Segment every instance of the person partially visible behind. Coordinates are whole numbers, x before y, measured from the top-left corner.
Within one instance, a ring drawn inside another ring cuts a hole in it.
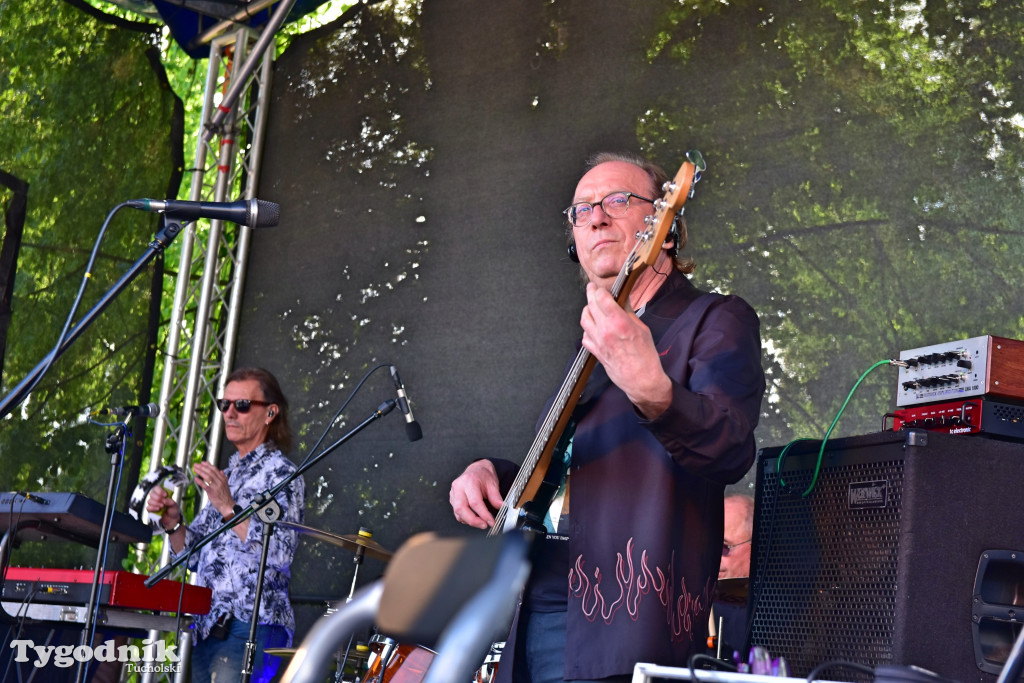
[[[728,495],[724,500],[724,532],[722,558],[719,570],[719,579],[742,578],[749,577],[753,528],[754,500],[751,496],[743,494]]]
[[[223,471],[205,461],[194,464],[195,482],[209,500],[190,525],[185,525],[180,508],[163,487],[154,487],[146,509],[157,514],[171,544],[173,557],[179,556],[263,493],[295,472],[297,468],[284,454],[291,446],[291,433],[287,418],[288,404],[274,375],[261,368],[241,368],[229,375],[223,397],[215,402],[223,415],[225,436],[237,448]],[[205,545],[188,563],[191,570],[198,572],[199,584],[212,589],[212,611],[195,619],[197,637],[191,660],[193,682],[199,683],[239,681],[254,603],[262,545],[263,524],[255,514]],[[252,682],[271,681],[281,664],[280,658],[263,654],[266,648],[291,646],[295,626],[294,613],[288,597],[291,565],[298,542],[297,533],[276,525],[271,536],[260,608]],[[300,476],[276,496],[283,520],[301,523],[304,517],[305,484]]]
[[[749,577],[753,528],[754,499],[745,493],[726,496],[724,503],[724,533],[721,562],[718,577],[720,581],[740,580]],[[721,630],[718,636],[722,641],[721,651],[726,658],[743,648],[745,644],[748,611],[746,598],[741,599],[745,591],[736,591],[724,586],[720,583],[713,609],[716,626],[721,622]]]

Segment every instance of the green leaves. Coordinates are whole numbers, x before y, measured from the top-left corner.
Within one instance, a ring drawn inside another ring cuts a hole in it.
[[[1024,179],[1021,116],[1024,111],[1024,15],[1013,3],[929,2],[920,10],[865,1],[836,0],[817,3],[716,3],[716,9],[686,9],[690,24],[699,12],[699,32],[683,22],[662,50],[689,55],[684,66],[691,80],[685,93],[667,95],[645,114],[638,135],[649,151],[663,159],[682,159],[672,144],[701,145],[709,164],[700,201],[691,207],[691,242],[699,281],[745,296],[761,314],[777,412],[769,411],[758,433],[762,443],[782,443],[794,436],[820,437],[858,375],[878,359],[895,356],[901,349],[984,334],[1024,337],[1018,312],[1024,299],[1024,230],[1020,186]],[[893,408],[895,374],[877,373],[866,381],[839,428],[845,435],[878,430],[884,413]]]
[[[5,394],[37,364],[55,343],[82,281],[85,265],[106,214],[117,204],[133,197],[164,196],[173,176],[172,150],[177,143],[168,139],[176,99],[149,54],[153,37],[99,23],[65,3],[0,0],[0,105],[5,123],[0,129],[0,167],[29,183],[27,218],[19,262],[3,382]],[[0,425],[1,489],[76,490],[100,500],[105,498],[110,459],[103,449],[107,429],[83,423],[84,410],[110,404],[135,403],[149,392],[150,381],[143,373],[145,359],[155,353],[155,331],[149,325],[152,265],[110,307],[53,367],[26,402]],[[80,318],[144,252],[158,225],[153,215],[127,211],[115,216],[102,245],[76,320]],[[5,190],[0,196],[5,205],[11,195]],[[137,455],[125,467],[138,467]],[[135,483],[126,475],[125,487]]]

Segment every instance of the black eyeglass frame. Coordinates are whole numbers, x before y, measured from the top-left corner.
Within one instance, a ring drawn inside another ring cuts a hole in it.
[[[725,557],[729,556],[734,548],[746,544],[751,543],[752,539],[748,539],[745,541],[734,544],[726,544],[723,540],[722,549],[722,556]]]
[[[233,400],[222,398],[215,401],[216,406],[220,412],[225,413],[233,405],[238,413],[243,414],[248,413],[253,405],[270,406],[273,402],[251,399],[237,399]]]
[[[561,212],[566,216],[567,220],[572,227],[585,227],[591,224],[593,220],[593,208],[599,205],[606,214],[612,217],[618,217],[624,214],[629,207],[629,200],[634,197],[641,200],[654,204],[655,200],[627,191],[616,191],[610,193],[600,200],[596,202],[578,202],[571,205]],[[604,202],[614,195],[626,195],[626,205],[622,214],[614,215],[609,212],[604,205]],[[590,207],[590,218],[586,223],[578,224],[572,219],[576,208],[585,205]]]

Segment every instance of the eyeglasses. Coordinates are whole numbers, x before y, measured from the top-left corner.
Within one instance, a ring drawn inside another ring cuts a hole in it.
[[[612,192],[598,202],[579,202],[572,205],[563,211],[572,226],[577,227],[584,227],[592,223],[594,207],[600,205],[607,216],[612,217],[620,217],[624,215],[629,207],[629,199],[633,197],[653,204],[654,200],[626,191]]]
[[[233,400],[225,399],[216,399],[216,406],[222,413],[226,413],[233,404],[236,411],[241,414],[248,413],[253,405],[260,405],[265,406],[272,405],[272,402],[248,399],[237,399]]]
[[[751,542],[752,538],[747,540],[739,543],[733,544],[727,544],[723,542],[722,547],[722,557],[729,556],[733,548],[746,544]]]

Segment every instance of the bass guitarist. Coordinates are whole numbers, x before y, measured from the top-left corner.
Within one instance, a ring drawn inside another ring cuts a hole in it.
[[[602,153],[591,158],[566,212],[571,257],[578,262],[586,282],[587,303],[581,315],[583,353],[597,362],[572,408],[570,424],[558,438],[561,447],[550,461],[555,469],[556,490],[543,521],[548,535],[537,544],[532,572],[498,666],[497,681],[629,681],[637,661],[684,667],[690,655],[703,650],[723,539],[723,496],[726,485],[740,480],[754,462],[754,435],[766,383],[760,361],[759,321],[753,309],[740,298],[701,292],[688,281],[694,262],[678,255],[686,243],[685,223],[659,201],[668,178],[663,170],[637,155]],[[509,504],[503,497],[521,468],[506,460],[477,460],[451,485],[450,502],[458,522],[495,531],[497,510]],[[649,266],[633,274],[627,292],[617,291],[637,245],[637,234],[659,219],[672,224],[664,239],[651,246]]]

